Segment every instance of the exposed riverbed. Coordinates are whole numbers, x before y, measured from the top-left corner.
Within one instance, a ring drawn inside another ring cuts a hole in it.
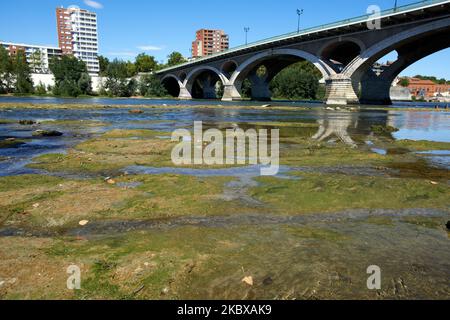
[[[194,101],[185,103],[162,100],[109,99],[75,100],[0,97],[0,298],[115,298],[302,299],[335,298],[363,299],[418,298],[449,299],[450,251],[449,233],[445,225],[450,218],[450,112],[421,105],[399,105],[391,109],[353,106],[329,109],[318,103],[273,102],[273,108],[261,108],[253,102],[231,103]],[[174,144],[169,139],[173,130],[180,128],[192,130],[194,121],[203,121],[205,128],[280,129],[280,171],[276,177],[260,177],[260,166],[174,166],[169,156]],[[65,291],[66,269],[71,263],[81,266],[84,281],[80,292]],[[378,264],[384,273],[382,290],[371,291],[366,288],[366,268]],[[241,281],[246,276],[253,276],[254,286],[249,286]],[[61,132],[61,136],[41,136],[35,132]]]

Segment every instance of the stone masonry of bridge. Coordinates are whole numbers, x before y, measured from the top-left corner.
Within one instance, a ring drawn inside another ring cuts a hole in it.
[[[269,87],[270,81],[282,70],[288,66],[299,61],[309,61],[321,72],[326,89],[326,104],[343,105],[351,103],[382,104],[391,104],[389,93],[392,82],[401,72],[412,64],[427,56],[450,46],[450,1],[432,1],[428,0],[414,7],[406,7],[393,11],[382,13],[380,20],[381,29],[369,29],[367,21],[373,21],[368,17],[357,22],[341,23],[337,26],[276,38],[240,48],[159,71],[157,74],[171,94],[181,99],[204,98],[212,99],[217,97],[216,83],[220,81],[223,85],[223,101],[238,101],[242,99],[241,93],[244,80],[248,79],[251,84],[251,95],[253,100],[270,100],[271,94]],[[378,76],[372,70],[373,64],[392,51],[398,52],[398,59]],[[264,65],[265,73],[256,72]]]

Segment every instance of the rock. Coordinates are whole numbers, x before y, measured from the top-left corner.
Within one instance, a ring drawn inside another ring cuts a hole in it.
[[[112,179],[108,179],[106,182],[111,185],[112,185],[116,184],[116,181]]]
[[[448,221],[446,225],[447,229],[450,230],[450,221]]]
[[[165,295],[169,293],[169,288],[165,287],[161,292],[161,294]]]
[[[334,111],[336,110],[330,107],[327,107],[326,110],[330,111]]]
[[[270,277],[268,277],[263,280],[263,284],[264,286],[268,286],[272,284],[273,283],[273,279]]]
[[[34,205],[33,203],[33,208],[36,208],[34,209],[39,208],[40,204],[39,203],[35,203]]]
[[[5,283],[5,281],[0,281],[0,287],[2,287]]]
[[[20,120],[19,123],[21,125],[33,125],[37,123],[31,120]]]
[[[263,108],[268,108],[272,106],[270,104],[266,104],[261,106]]]
[[[438,182],[432,181],[429,182],[433,185],[438,185]]]
[[[254,282],[253,283],[253,278],[250,276],[246,277],[245,276],[242,280],[242,282],[250,286],[253,286]]]
[[[45,130],[38,130],[32,133],[32,135],[36,137],[59,137],[63,135],[64,134],[58,131],[50,130],[49,131]]]
[[[142,114],[145,113],[141,110],[130,110],[129,113],[132,114]]]
[[[79,223],[80,226],[85,226],[90,222],[87,220],[81,220]]]

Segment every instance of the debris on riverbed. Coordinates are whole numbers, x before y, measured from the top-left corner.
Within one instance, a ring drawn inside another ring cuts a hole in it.
[[[85,226],[90,222],[87,220],[81,220],[79,223],[80,226]]]
[[[249,276],[245,277],[242,280],[242,282],[250,286],[253,286],[254,284],[253,277]]]
[[[19,123],[21,125],[32,125],[36,124],[36,122],[32,120],[20,120]]]
[[[37,137],[59,137],[63,135],[64,134],[60,132],[55,130],[37,130],[32,133],[32,136]]]
[[[132,114],[142,114],[145,112],[141,110],[130,110],[129,113]]]

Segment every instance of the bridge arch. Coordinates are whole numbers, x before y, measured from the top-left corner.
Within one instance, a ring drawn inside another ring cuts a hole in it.
[[[329,41],[322,46],[318,51],[317,56],[323,61],[327,62],[338,73],[342,71],[346,65],[347,65],[362,52],[367,49],[365,45],[361,40],[351,37],[342,37],[337,39]]]
[[[183,85],[191,95],[194,98],[199,98],[216,99],[218,94],[216,84],[219,83],[222,88],[229,83],[228,79],[221,71],[214,67],[210,66],[203,66],[196,68],[189,73],[184,81]]]
[[[181,89],[183,85],[182,82],[176,75],[172,74],[168,74],[163,77],[162,76],[161,82],[164,87],[169,94],[174,97],[179,97]]]
[[[312,54],[301,50],[289,48],[283,48],[281,49],[274,49],[265,51],[255,55],[243,62],[232,75],[229,82],[238,92],[242,92],[242,87],[244,80],[250,77],[252,84],[252,98],[258,100],[270,100],[271,94],[269,88],[270,81],[282,70],[290,65],[303,60],[312,63],[320,72],[324,79],[336,73],[331,67]],[[265,67],[263,74],[257,76],[258,68]]]
[[[360,81],[365,72],[372,67],[374,63],[391,51],[395,50],[404,45],[410,43],[420,40],[437,33],[447,35],[448,37],[450,30],[450,18],[445,18],[443,19],[427,23],[395,35],[381,41],[369,48],[365,50],[346,66],[342,73],[347,76],[352,78],[355,81]]]

